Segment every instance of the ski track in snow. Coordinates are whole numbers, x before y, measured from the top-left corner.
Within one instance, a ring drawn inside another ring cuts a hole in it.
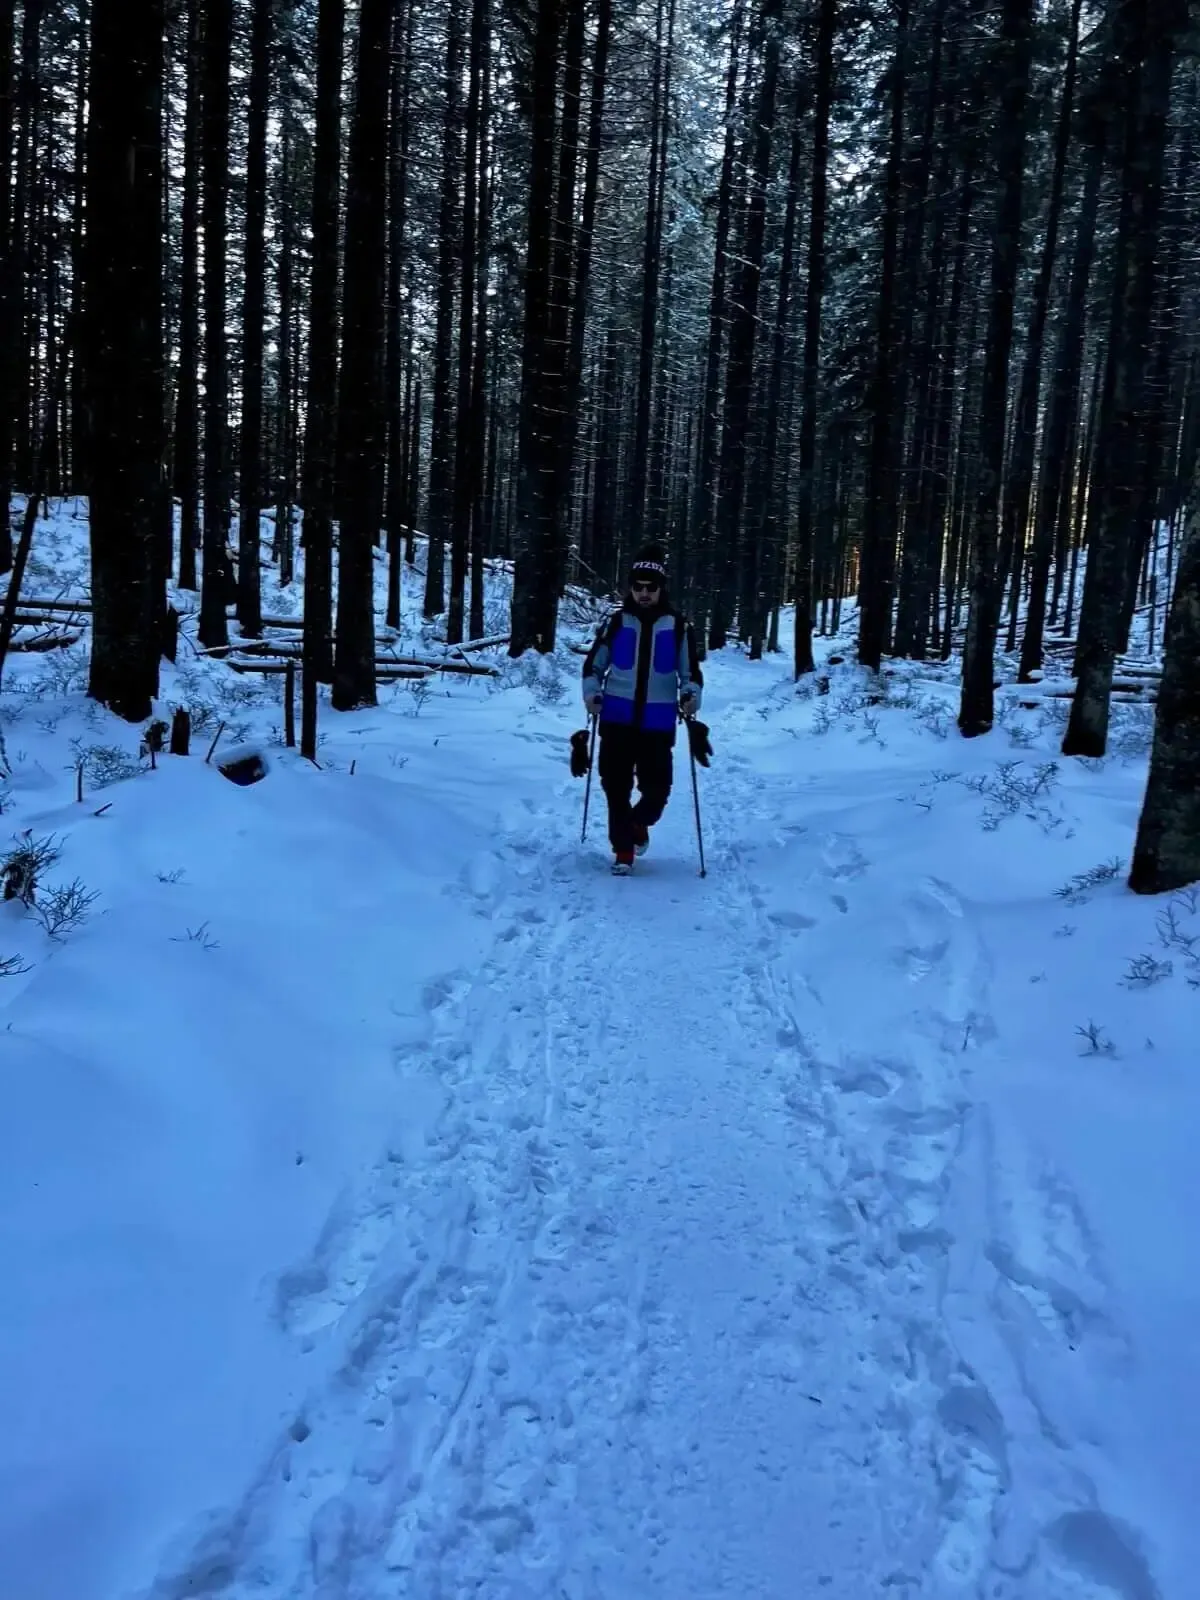
[[[809,875],[785,910],[768,910],[745,839],[779,831],[770,787],[733,753],[705,779],[710,878],[660,840],[632,882],[610,880],[598,840],[581,856],[556,810],[534,810],[489,875],[496,945],[479,974],[452,973],[427,993],[429,1041],[396,1052],[397,1090],[418,1131],[390,1149],[332,1217],[312,1261],[279,1281],[275,1311],[322,1367],[309,1396],[244,1498],[165,1565],[143,1600],[237,1600],[571,1600],[865,1600],[1156,1600],[1134,1534],[1104,1514],[1066,1445],[1085,1407],[1056,1353],[1092,1339],[1121,1359],[1120,1338],[1106,1321],[1104,1280],[1076,1201],[1053,1172],[1011,1175],[967,1089],[974,1055],[994,1042],[986,954],[955,888],[935,878],[907,886],[899,946],[871,934],[879,901],[872,865],[853,836],[812,830]],[[912,1003],[887,1034],[888,1050],[848,1048],[805,963],[803,940],[859,964],[864,996],[882,960],[908,979]]]

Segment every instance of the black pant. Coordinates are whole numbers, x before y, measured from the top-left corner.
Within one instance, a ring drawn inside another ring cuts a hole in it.
[[[599,776],[608,804],[610,841],[615,854],[625,854],[633,850],[641,831],[654,825],[662,816],[671,790],[673,775],[672,738],[661,733],[648,732],[619,725],[604,727],[600,731]],[[640,797],[636,805],[630,805],[635,780]]]

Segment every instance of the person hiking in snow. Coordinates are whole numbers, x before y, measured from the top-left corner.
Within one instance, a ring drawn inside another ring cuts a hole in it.
[[[586,711],[599,719],[599,776],[608,805],[610,842],[615,855],[614,874],[629,874],[635,858],[648,848],[650,828],[660,820],[671,791],[678,714],[691,719],[700,709],[703,678],[691,625],[671,606],[666,585],[666,558],[660,546],[645,546],[632,565],[629,588],[622,605],[603,625],[583,664],[582,689]],[[637,804],[631,804],[634,782],[640,792]]]

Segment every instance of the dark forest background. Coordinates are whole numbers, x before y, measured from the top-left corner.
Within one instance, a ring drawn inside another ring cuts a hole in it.
[[[399,622],[401,564],[424,561],[424,609],[452,644],[483,635],[485,562],[513,561],[511,653],[554,649],[560,601],[569,583],[611,593],[646,538],[669,547],[675,592],[711,649],[777,650],[781,607],[796,606],[794,673],[812,670],[812,633],[838,629],[845,601],[857,598],[859,661],[962,657],[961,733],[991,729],[997,651],[1013,653],[1026,680],[1067,640],[1076,683],[1064,753],[1105,753],[1115,670],[1132,636],[1168,650],[1134,885],[1152,889],[1200,875],[1200,539],[1190,518],[1200,430],[1196,184],[1200,73],[1192,15],[1175,0],[498,0],[0,0],[0,291],[0,571],[20,570],[23,497],[89,496],[92,546],[92,695],[131,721],[149,716],[171,633],[167,580],[198,590],[201,644],[261,634],[263,564],[291,582],[303,548],[304,681],[343,709],[375,701],[376,566],[388,564],[386,622]]]

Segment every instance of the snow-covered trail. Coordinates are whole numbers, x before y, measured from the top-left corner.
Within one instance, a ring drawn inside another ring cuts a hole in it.
[[[147,1594],[155,1600],[219,1594],[233,1600],[678,1600],[902,1597],[1042,1600],[1034,1575],[1005,1588],[992,1565],[998,1506],[1008,1482],[1005,1431],[993,1396],[955,1354],[944,1310],[955,1264],[946,1213],[955,1156],[969,1130],[962,1075],[989,1034],[986,957],[955,888],[939,879],[877,882],[858,844],[815,804],[810,823],[733,750],[704,778],[710,878],[697,879],[685,758],[672,808],[633,880],[611,880],[600,840],[581,852],[561,802],[531,811],[490,872],[495,946],[479,972],[446,974],[396,1052],[397,1114],[379,1161],[331,1219],[316,1257],[279,1281],[274,1311],[310,1355],[312,1382],[246,1499],[182,1541]],[[807,868],[786,906],[769,895],[773,850],[801,836]],[[823,974],[838,974],[843,992],[827,1006]],[[862,995],[861,1013],[845,1015],[844,988]]]

